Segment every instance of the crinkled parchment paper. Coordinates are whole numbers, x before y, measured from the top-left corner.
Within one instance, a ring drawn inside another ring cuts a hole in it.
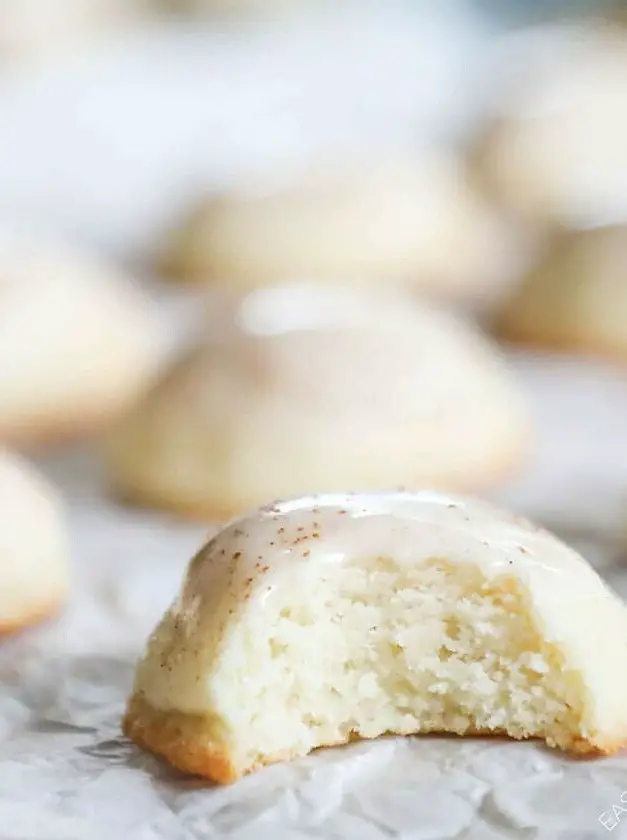
[[[504,740],[439,738],[393,739],[324,751],[293,764],[271,767],[228,788],[213,788],[169,769],[165,764],[133,747],[120,733],[120,717],[132,677],[133,663],[151,627],[173,597],[189,557],[207,534],[207,529],[120,508],[103,497],[94,453],[73,453],[42,465],[65,489],[69,497],[77,582],[69,608],[58,620],[4,644],[0,653],[0,836],[4,840],[188,839],[222,837],[243,840],[324,838],[382,840],[389,838],[479,840],[515,837],[548,840],[598,840],[608,833],[599,816],[610,825],[627,785],[627,756],[595,761],[572,761],[532,743],[510,743]],[[542,426],[530,474],[505,494],[511,502],[556,521],[567,532],[584,536],[614,582],[627,594],[627,573],[621,573],[612,510],[619,511],[627,478],[627,449],[621,451],[627,411],[627,384],[614,374],[524,358],[517,363],[532,396]],[[626,818],[612,831],[612,837],[627,837]],[[571,418],[566,435],[563,417]]]

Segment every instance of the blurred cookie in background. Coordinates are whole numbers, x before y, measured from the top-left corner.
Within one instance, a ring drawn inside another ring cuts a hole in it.
[[[531,30],[506,39],[503,49],[504,56],[494,77],[502,77],[500,90],[492,109],[491,122],[477,143],[474,153],[474,170],[482,182],[501,203],[526,219],[542,226],[587,226],[626,216],[627,202],[627,30],[615,24],[574,23]]]
[[[146,300],[129,277],[97,259],[57,244],[8,235],[0,237],[0,441],[22,445],[51,442],[101,430],[121,415],[145,387],[156,366],[156,326]]]
[[[33,59],[52,54],[64,49],[77,47],[100,36],[141,19],[144,13],[150,10],[151,0],[4,0],[0,5],[0,61]]]
[[[627,363],[627,224],[559,234],[543,259],[504,303],[495,320],[496,330],[507,339],[541,347],[596,356],[603,356]]]
[[[43,619],[57,611],[66,597],[69,581],[69,539],[66,529],[61,504],[54,490],[34,468],[24,460],[4,450],[0,449],[0,594],[0,634],[9,633]]]
[[[260,15],[289,10],[292,7],[302,5],[302,0],[161,0],[161,7],[170,12],[194,15],[200,17],[210,17],[216,15],[238,15],[245,14]]]
[[[450,314],[424,306],[404,294],[293,284],[253,292],[238,301],[205,341],[182,357],[119,428],[111,444],[110,473],[116,493],[129,500],[217,521],[271,499],[321,491],[411,487],[471,490],[498,482],[520,465],[530,435],[525,402],[492,344],[470,325]]]
[[[429,153],[415,159],[405,158],[312,173],[296,182],[269,185],[264,189],[235,190],[200,202],[173,238],[161,264],[168,276],[183,283],[221,284],[244,291],[281,282],[314,278],[319,283],[400,284],[444,300],[479,303],[498,289],[518,253],[515,234],[473,188],[461,162],[443,154]]]

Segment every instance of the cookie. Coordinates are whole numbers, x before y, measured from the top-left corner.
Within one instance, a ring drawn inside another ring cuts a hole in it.
[[[194,209],[175,236],[162,262],[169,276],[182,282],[213,285],[221,284],[244,291],[283,282],[304,281],[331,284],[397,284],[444,299],[479,304],[497,290],[515,255],[517,246],[511,232],[472,186],[460,164],[443,156],[430,155],[421,159],[390,160],[369,165],[331,171],[263,189],[225,193],[207,200]]]
[[[627,225],[618,225],[568,233],[558,236],[544,259],[521,283],[496,314],[494,321],[495,330],[506,339],[540,348],[600,357],[627,363],[627,284],[625,276],[625,266],[627,259]]]
[[[155,367],[155,325],[144,298],[132,281],[119,271],[95,259],[68,249],[18,238],[2,238],[0,242],[0,440],[20,445],[54,441],[101,430],[119,418],[144,388]]]
[[[515,739],[533,738],[570,753],[592,755],[615,753],[627,742],[627,608],[582,558],[547,532],[481,501],[425,492],[321,495],[272,504],[227,526],[192,559],[181,593],[153,633],[138,667],[123,729],[135,743],[165,757],[177,767],[221,783],[231,782],[267,764],[303,756],[315,749],[388,734],[506,735]]]
[[[624,28],[606,25],[567,24],[519,36],[508,48],[505,65],[499,72],[502,84],[486,129],[478,140],[473,153],[474,170],[480,181],[501,204],[539,229],[593,224],[625,216],[627,188],[627,115],[624,92],[627,81],[627,34]]]
[[[61,504],[52,487],[22,458],[0,449],[0,547],[0,634],[9,633],[48,617],[59,609],[67,595],[69,576],[69,543]]]
[[[80,47],[87,41],[95,40],[106,32],[136,21],[149,9],[151,0],[55,0],[19,0],[0,4],[0,61],[31,61],[55,54],[65,49]]]
[[[496,348],[472,326],[450,314],[420,304],[402,294],[311,286],[303,284],[256,291],[242,298],[219,319],[222,327],[179,359],[116,430],[110,446],[109,470],[114,489],[125,499],[209,519],[221,519],[259,504],[265,499],[347,487],[360,489],[428,486],[467,490],[497,483],[520,465],[530,436],[526,404]]]

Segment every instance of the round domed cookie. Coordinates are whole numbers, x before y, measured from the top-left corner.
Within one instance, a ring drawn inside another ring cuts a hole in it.
[[[245,291],[281,282],[301,281],[326,283],[399,284],[445,299],[478,302],[498,289],[518,251],[511,232],[472,186],[460,163],[441,155],[430,154],[423,157],[390,160],[321,173],[280,185],[224,193],[200,203],[176,234],[163,261],[167,273],[175,279],[191,283],[222,284]]]
[[[502,75],[504,81],[488,127],[478,141],[473,154],[475,172],[485,187],[504,204],[528,220],[544,227],[582,225],[625,216],[627,205],[627,113],[624,92],[627,82],[627,30],[610,25],[570,24],[551,27],[517,37],[517,43],[510,45]]]
[[[64,49],[80,47],[87,41],[98,38],[105,32],[133,22],[149,9],[151,0],[44,0],[11,0],[0,4],[0,61],[10,60],[15,61],[30,60],[49,55]]]
[[[0,634],[8,633],[45,618],[58,610],[67,595],[69,575],[69,543],[60,502],[51,486],[22,458],[0,448],[0,597]]]
[[[45,442],[98,430],[119,417],[145,386],[155,366],[155,325],[144,298],[131,280],[117,270],[95,259],[57,245],[8,236],[0,239],[0,441],[21,444]]]
[[[268,498],[346,487],[361,489],[413,486],[472,489],[498,481],[520,463],[528,438],[528,418],[523,398],[493,345],[468,323],[397,293],[292,285],[259,290],[240,299],[216,333],[182,357],[117,429],[111,445],[110,474],[118,493],[131,500],[211,518],[221,518],[254,506]]]
[[[164,756],[177,767],[226,784],[269,763],[304,756],[316,748],[389,734],[506,735],[516,739],[535,738],[568,752],[588,755],[614,753],[627,743],[627,609],[587,562],[549,533],[481,501],[432,493],[322,495],[275,503],[229,525],[203,547],[191,562],[181,592],[154,631],[138,667],[123,727],[134,742]]]
[[[495,327],[499,334],[510,340],[546,348],[605,357],[627,362],[627,224],[580,231],[574,231],[558,236],[544,259],[520,284],[506,300],[495,318]]]
[[[161,0],[161,4],[169,11],[194,15],[199,17],[219,15],[264,15],[287,11],[302,4],[295,0]]]

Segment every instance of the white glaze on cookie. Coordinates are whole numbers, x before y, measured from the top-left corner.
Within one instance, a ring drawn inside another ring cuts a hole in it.
[[[557,645],[574,668],[584,669],[608,704],[594,713],[602,714],[610,730],[618,728],[623,712],[609,703],[616,682],[615,657],[627,662],[627,610],[584,560],[550,534],[528,522],[481,501],[436,493],[381,493],[320,495],[272,504],[247,517],[233,521],[211,540],[192,561],[182,593],[153,637],[151,647],[178,652],[168,663],[167,671],[156,667],[149,654],[138,672],[144,697],[155,707],[201,714],[209,704],[208,686],[197,676],[228,641],[230,631],[242,610],[262,611],[282,587],[292,587],[294,574],[309,581],[312,599],[316,597],[316,581],[325,579],[325,569],[331,564],[357,564],[369,558],[391,557],[398,566],[420,567],[435,559],[456,565],[469,564],[480,571],[487,586],[510,577],[526,593],[531,613],[546,642]]]

